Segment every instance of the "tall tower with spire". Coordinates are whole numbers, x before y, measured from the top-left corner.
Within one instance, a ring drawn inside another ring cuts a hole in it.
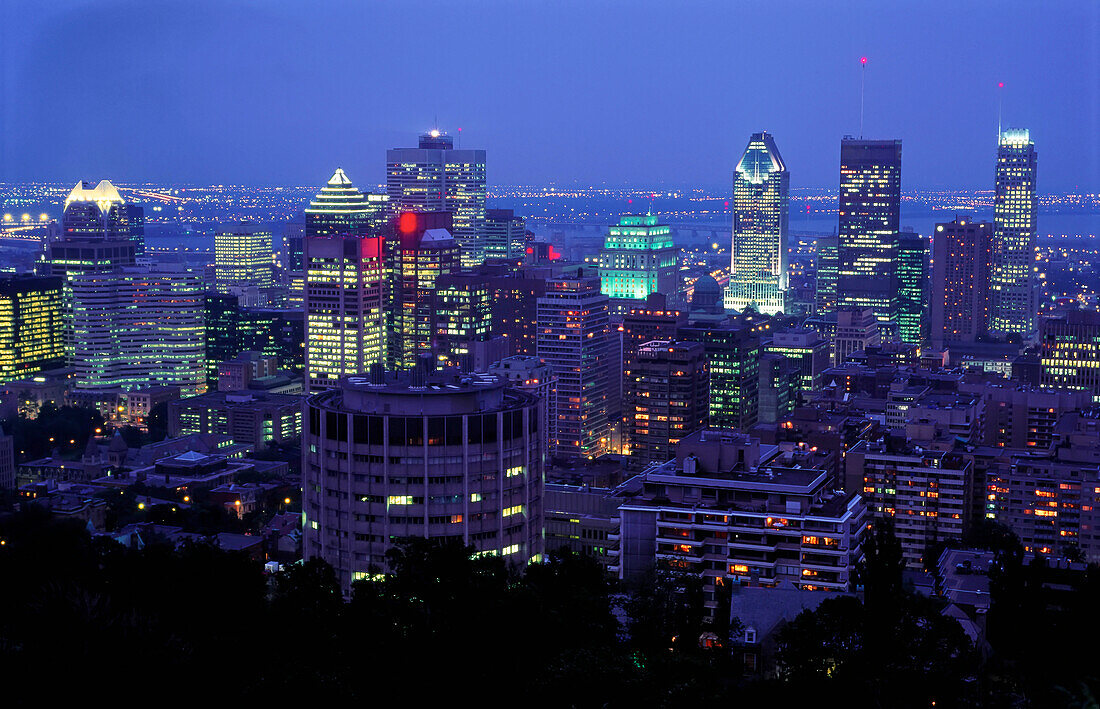
[[[734,171],[733,182],[733,219],[731,276],[725,299],[726,308],[740,311],[751,306],[764,313],[771,314],[785,311],[788,282],[788,232],[789,174],[771,135],[765,132],[753,134]]]
[[[1036,176],[1037,170],[1037,154],[1027,129],[1007,129],[1000,133],[995,174],[992,269],[990,275],[991,314],[989,328],[991,334],[1002,337],[1013,334],[1025,336],[1035,331],[1037,305],[1035,295],[1033,272],[1035,257],[1037,210]]]

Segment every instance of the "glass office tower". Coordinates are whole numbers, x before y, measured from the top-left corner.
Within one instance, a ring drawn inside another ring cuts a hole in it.
[[[1027,129],[1007,129],[1000,134],[995,174],[993,259],[990,279],[991,313],[989,330],[993,335],[1003,336],[1011,334],[1026,335],[1034,332],[1037,306],[1035,295],[1033,272],[1035,257],[1037,210],[1036,175],[1037,169],[1037,154]]]
[[[772,314],[785,311],[788,274],[788,236],[789,174],[771,135],[762,132],[753,134],[734,172],[733,187],[733,226],[731,268],[731,278],[726,293],[725,308],[740,311],[751,306],[763,313]]]

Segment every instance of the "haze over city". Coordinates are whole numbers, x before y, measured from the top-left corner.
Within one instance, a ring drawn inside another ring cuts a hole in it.
[[[283,2],[7,0],[0,16],[0,181],[73,180],[109,174],[115,181],[208,184],[313,184],[341,165],[364,185],[383,181],[382,152],[436,126],[458,135],[463,146],[487,149],[490,184],[724,186],[746,135],[763,128],[776,136],[791,171],[792,187],[835,188],[841,136],[859,133],[860,56],[867,56],[864,136],[904,140],[904,189],[986,189],[996,145],[998,83],[1003,82],[1003,124],[1029,127],[1044,156],[1038,183],[1042,192],[1100,191],[1100,115],[1100,5],[1093,2],[784,2],[780,3],[548,2]]]

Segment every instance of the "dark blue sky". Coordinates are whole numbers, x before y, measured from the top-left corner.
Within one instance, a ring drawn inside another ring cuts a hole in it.
[[[996,83],[1004,80],[1004,124],[1031,128],[1039,153],[1041,191],[1100,190],[1100,2],[970,1],[876,2],[669,1],[349,2],[250,0],[1,0],[0,10],[0,180],[36,179],[308,184],[322,182],[338,164],[360,185],[383,180],[385,148],[409,144],[435,121],[452,132],[462,126],[462,145],[487,149],[490,183],[724,185],[752,130],[773,131],[797,187],[836,187],[840,137],[859,130],[859,55],[868,55],[865,137],[904,139],[903,184],[906,189],[983,188],[990,186],[996,123]]]

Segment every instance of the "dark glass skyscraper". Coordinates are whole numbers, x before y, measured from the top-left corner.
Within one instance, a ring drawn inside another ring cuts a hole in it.
[[[895,262],[900,215],[901,181],[901,140],[874,141],[845,138],[841,144],[841,166],[839,204],[838,283],[838,306],[872,308],[879,320],[894,319],[897,313],[897,288]]]
[[[992,309],[989,328],[991,333],[1001,336],[1012,334],[1026,335],[1035,331],[1036,304],[1033,273],[1035,254],[1037,207],[1036,181],[1037,155],[1027,129],[1008,129],[1000,134],[995,175],[993,260],[990,283]]]
[[[734,172],[733,185],[733,224],[731,276],[725,302],[726,308],[740,311],[751,305],[762,313],[772,314],[785,311],[788,274],[788,238],[789,174],[771,135],[763,132],[753,134]]]
[[[928,301],[928,248],[927,239],[917,233],[903,231],[898,233],[895,266],[897,285],[897,301],[896,320],[899,337],[903,342],[921,344],[927,331],[925,325],[926,305]]]
[[[937,224],[933,236],[933,268],[930,289],[930,342],[938,350],[957,342],[971,343],[986,332],[990,310],[989,277],[992,248],[992,228],[988,222],[977,222],[965,216],[959,216],[953,222]]]

